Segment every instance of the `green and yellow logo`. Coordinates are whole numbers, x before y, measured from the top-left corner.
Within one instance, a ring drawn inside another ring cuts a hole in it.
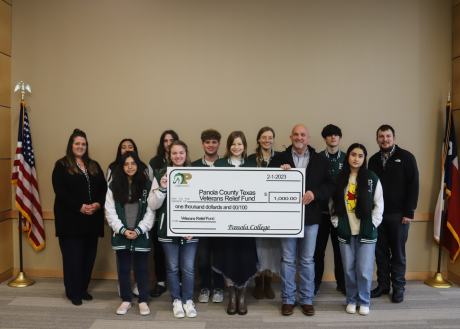
[[[192,175],[188,173],[178,173],[174,176],[173,180],[173,184],[176,185],[186,185],[191,178],[192,180]]]

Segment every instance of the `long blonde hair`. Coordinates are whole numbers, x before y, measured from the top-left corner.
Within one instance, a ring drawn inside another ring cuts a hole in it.
[[[271,127],[265,126],[258,131],[256,142],[257,140],[257,145],[258,145],[255,150],[256,157],[257,167],[262,167],[263,154],[262,153],[262,148],[259,142],[259,140],[262,134],[268,131],[272,132],[273,136],[273,140],[275,137],[275,133],[273,129]]]

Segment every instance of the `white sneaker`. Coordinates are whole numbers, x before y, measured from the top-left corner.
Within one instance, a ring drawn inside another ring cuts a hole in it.
[[[184,318],[185,316],[185,315],[182,303],[181,301],[176,299],[173,303],[173,312],[175,317],[178,318]]]
[[[133,287],[132,292],[134,295],[138,297],[139,296],[139,292],[138,287],[136,282],[135,282]]]
[[[197,316],[197,313],[195,309],[195,305],[192,300],[188,300],[183,306],[184,311],[185,310],[187,317],[193,318]]]
[[[150,314],[150,310],[146,302],[141,302],[143,303],[139,303],[140,314],[142,315],[146,315]]]
[[[198,298],[198,301],[201,303],[207,303],[209,301],[209,297],[210,291],[208,289],[204,288],[202,290],[201,288],[200,294]]]
[[[356,312],[356,305],[352,304],[348,304],[346,308],[346,312],[350,314],[355,314]]]
[[[131,307],[131,303],[127,302],[123,302],[117,310],[116,313],[120,315],[126,314],[127,312]]]
[[[223,302],[224,297],[223,290],[221,289],[214,289],[213,294],[212,302],[215,303],[219,303]]]
[[[364,306],[360,306],[359,310],[359,314],[364,315],[368,315],[370,311],[369,308],[370,307]]]

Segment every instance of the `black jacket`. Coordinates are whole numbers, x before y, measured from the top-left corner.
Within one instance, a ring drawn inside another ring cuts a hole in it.
[[[97,162],[98,172],[95,176],[89,174],[91,191],[91,203],[89,197],[88,184],[85,175],[81,173],[71,175],[62,163],[59,160],[56,164],[52,174],[52,181],[54,192],[56,193],[54,206],[56,237],[104,237],[104,210],[107,187],[103,171]],[[86,215],[80,212],[80,210],[83,204],[88,204],[98,202],[102,207],[92,215]]]
[[[330,162],[324,157],[316,153],[315,149],[308,145],[309,155],[309,160],[306,172],[306,181],[305,191],[311,191],[314,195],[314,200],[309,204],[305,206],[305,213],[304,224],[307,225],[320,224],[322,217],[322,209],[321,202],[329,199],[335,191],[336,185],[332,172]],[[295,166],[292,155],[292,144],[284,151],[274,156],[268,167],[278,168],[282,165],[289,164],[293,169]]]
[[[384,170],[381,158],[381,154],[379,151],[369,159],[368,168],[378,176],[382,186],[384,198],[384,214],[403,213],[404,217],[413,219],[415,210],[417,206],[419,190],[419,174],[415,157],[409,152],[400,148],[396,144],[394,153],[387,161]]]

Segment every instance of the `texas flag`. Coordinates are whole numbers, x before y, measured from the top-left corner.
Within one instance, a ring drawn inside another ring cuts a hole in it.
[[[459,237],[460,229],[460,192],[458,166],[458,158],[453,117],[452,116],[452,104],[448,103],[446,109],[446,124],[445,135],[443,145],[442,168],[442,174],[441,187],[434,216],[434,238],[439,244],[443,212],[443,200],[444,202],[444,209],[448,209],[445,215],[442,240],[442,246],[450,252],[449,258],[452,263],[455,261],[460,251],[460,241]]]

